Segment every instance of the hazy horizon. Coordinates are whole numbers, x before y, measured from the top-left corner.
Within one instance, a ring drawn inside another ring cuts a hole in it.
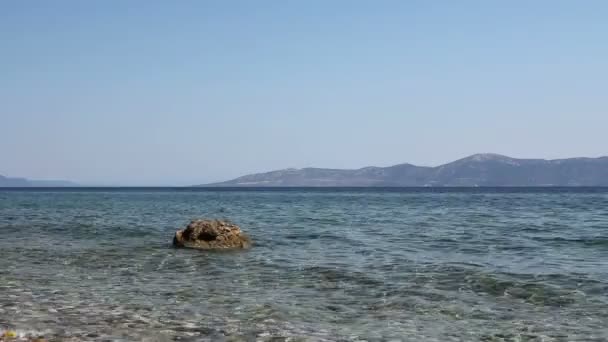
[[[175,186],[190,186],[210,184],[227,181],[242,176],[261,173],[291,169],[304,169],[308,168],[333,169],[322,166],[303,166],[305,167],[295,168],[267,169],[258,171],[254,171],[244,174],[242,174],[230,179],[223,179],[205,182],[190,181],[184,180],[172,181],[161,181],[142,183],[125,181],[105,182],[95,182],[83,183],[75,182],[77,186],[106,187],[152,186],[168,187]],[[495,154],[496,153],[479,153],[466,156],[434,165],[413,165],[424,167],[438,167],[458,160],[477,155],[494,155],[518,159],[523,159],[515,157]],[[388,167],[400,164],[413,164],[406,162],[388,165],[367,165],[359,167],[355,167],[350,169],[351,170],[363,169],[367,167]],[[590,156],[567,157],[563,159],[591,158],[606,158],[608,155]],[[68,179],[30,179],[28,180],[57,181],[75,181]],[[522,158],[525,159],[535,159],[554,160],[556,159],[538,158]],[[11,178],[15,176],[0,174],[0,176],[7,176]],[[342,171],[347,169],[341,168]],[[563,158],[555,158],[559,160]]]
[[[265,2],[95,2],[61,1],[36,3],[0,2],[0,66],[3,76],[0,80],[0,145],[3,149],[0,175],[36,179],[65,179],[85,185],[192,185],[226,180],[247,174],[287,168],[318,167],[347,169],[408,163],[424,166],[435,166],[477,153],[497,153],[512,157],[548,159],[607,156],[608,102],[604,99],[608,81],[608,46],[603,43],[608,32],[608,3],[600,1],[575,2],[551,1],[492,3],[478,1],[446,2],[355,1]]]

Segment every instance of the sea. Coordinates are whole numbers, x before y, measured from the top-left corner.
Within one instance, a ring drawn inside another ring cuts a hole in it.
[[[51,341],[608,341],[608,188],[272,188],[231,189],[163,188],[61,188],[53,189],[0,189],[0,331],[13,330],[18,338],[41,336]],[[251,250],[215,252],[173,248],[173,233],[196,218],[227,219],[239,225],[254,241]]]

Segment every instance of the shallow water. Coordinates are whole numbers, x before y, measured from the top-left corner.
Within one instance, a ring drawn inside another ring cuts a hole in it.
[[[450,190],[292,190],[288,191],[94,190],[0,191],[0,330],[11,328],[60,340],[181,341],[363,341],[608,341],[608,189],[559,190],[523,189]],[[241,226],[255,241],[250,251],[213,253],[171,248],[172,233],[194,217],[228,218]]]

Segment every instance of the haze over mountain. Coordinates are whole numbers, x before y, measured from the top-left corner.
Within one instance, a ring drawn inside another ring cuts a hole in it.
[[[31,180],[24,178],[13,178],[7,177],[0,175],[0,187],[65,187],[78,186],[78,184],[69,181],[61,180]]]
[[[496,154],[477,154],[436,167],[427,167],[408,164],[402,164],[386,167],[366,167],[354,170],[317,168],[287,169],[248,175],[228,181],[199,186],[228,187],[253,187],[266,186],[270,187],[281,186],[291,187],[300,186],[313,186],[317,187],[330,186],[382,186],[386,187],[431,186],[598,186],[608,186],[608,157],[590,158],[575,158],[550,160],[540,159],[518,159]]]

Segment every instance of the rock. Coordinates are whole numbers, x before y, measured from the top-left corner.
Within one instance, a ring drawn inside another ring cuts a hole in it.
[[[177,247],[182,247],[208,250],[237,249],[245,249],[251,247],[251,241],[241,230],[238,226],[227,221],[215,220],[205,220],[204,219],[191,221],[185,229],[176,231],[173,241],[173,245]]]
[[[28,333],[24,332],[20,332],[13,330],[0,331],[0,342],[49,342],[43,337],[37,337]]]
[[[16,332],[11,330],[8,330],[0,334],[0,341],[8,340],[17,338],[18,336]]]

